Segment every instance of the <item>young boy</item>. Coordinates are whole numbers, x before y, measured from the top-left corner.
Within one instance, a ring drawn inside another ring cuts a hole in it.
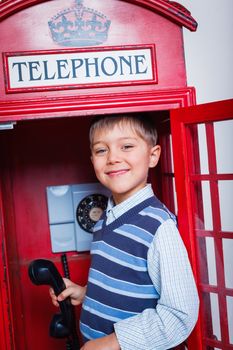
[[[177,229],[175,218],[153,193],[151,185],[147,184],[148,170],[156,166],[160,156],[160,147],[157,143],[157,133],[151,121],[144,116],[132,115],[105,116],[94,122],[90,130],[91,159],[98,180],[111,191],[112,195],[109,199],[106,212],[95,226],[91,251],[92,258],[87,287],[78,286],[65,278],[67,289],[56,298],[52,290],[50,292],[54,305],[58,305],[57,300],[61,301],[69,296],[74,306],[83,303],[80,327],[85,343],[81,350],[163,350],[172,348],[181,343],[187,338],[197,321],[199,302],[195,283],[185,247]]]

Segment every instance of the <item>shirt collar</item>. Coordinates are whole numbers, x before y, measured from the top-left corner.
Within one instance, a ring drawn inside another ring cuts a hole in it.
[[[109,198],[106,211],[107,219],[110,215],[111,216],[115,219],[119,217],[124,213],[143,201],[155,195],[154,194],[151,184],[147,184],[145,187],[140,190],[124,201],[117,205],[115,205],[112,197]]]

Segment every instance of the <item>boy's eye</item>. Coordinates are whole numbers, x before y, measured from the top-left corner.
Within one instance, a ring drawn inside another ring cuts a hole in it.
[[[99,148],[94,150],[94,154],[99,155],[101,155],[107,152],[107,149],[105,148]]]
[[[127,151],[128,150],[132,149],[134,146],[135,145],[130,144],[126,144],[122,146],[122,149]]]

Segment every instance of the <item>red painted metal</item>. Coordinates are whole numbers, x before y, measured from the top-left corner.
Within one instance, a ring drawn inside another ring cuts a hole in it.
[[[144,7],[161,15],[166,17],[170,20],[176,22],[178,25],[187,27],[189,30],[193,30],[195,31],[197,27],[197,23],[191,15],[189,11],[183,6],[176,2],[167,0],[123,0],[123,2],[131,3],[139,6],[140,7]],[[49,0],[7,0],[3,1],[0,7],[0,20],[4,19],[11,15],[24,9],[44,2]]]
[[[207,145],[209,164],[209,171],[211,175],[214,175],[215,179],[210,181],[210,189],[211,201],[212,205],[213,231],[218,235],[218,239],[215,238],[214,243],[215,244],[217,273],[218,299],[220,307],[220,320],[221,335],[224,342],[224,346],[229,345],[229,337],[228,324],[227,311],[225,287],[226,283],[225,284],[224,263],[223,250],[221,232],[220,201],[219,197],[218,184],[218,177],[215,146],[214,127],[213,123],[211,122],[206,123],[206,127]],[[233,181],[233,174],[229,175]]]
[[[0,323],[0,329],[1,339],[0,341],[1,349],[5,349],[7,350],[11,348],[12,344],[12,331],[11,322],[12,320],[11,309],[6,307],[7,304],[9,304],[9,276],[8,271],[9,271],[7,262],[6,251],[6,245],[4,233],[4,224],[2,220],[0,222],[1,227],[0,232],[0,240],[1,244],[0,255],[0,310],[1,314]],[[2,194],[0,191],[0,202],[1,218],[3,218],[2,203]]]
[[[233,174],[217,174],[215,143],[213,128],[213,122],[232,119],[233,111],[233,100],[227,100],[218,102],[212,103],[171,111],[171,123],[173,138],[174,157],[176,180],[176,186],[178,198],[178,213],[180,230],[184,241],[187,247],[192,264],[200,295],[201,304],[199,321],[188,342],[188,349],[212,349],[213,347],[220,348],[224,350],[233,349],[233,344],[229,344],[229,331],[227,313],[226,296],[233,296],[233,289],[226,288],[224,276],[223,248],[222,243],[223,238],[232,238],[232,232],[222,232],[221,225],[218,188],[218,181],[223,180],[233,180]],[[200,186],[202,180],[209,181],[212,207],[213,230],[205,230],[200,223],[196,221],[195,214],[202,212],[202,199],[197,202],[196,197],[197,185]],[[200,169],[195,167],[193,152],[199,153],[196,143],[196,137],[193,138],[192,131],[200,123],[206,124],[206,131],[209,166],[209,174],[201,174]],[[216,254],[217,285],[213,286],[209,284],[208,278],[204,272],[207,263],[202,259],[206,257],[205,246],[197,242],[206,237],[213,237]],[[220,312],[221,340],[214,339],[210,314],[210,292],[217,294]]]
[[[92,115],[142,111],[153,114],[159,129],[163,129],[161,115],[165,110],[168,116],[170,110],[195,104],[195,89],[186,85],[186,76],[184,59],[182,25],[191,30],[196,30],[197,24],[186,9],[175,2],[166,0],[109,0],[103,1],[91,0],[91,6],[104,12],[112,21],[111,33],[104,47],[112,49],[150,45],[155,45],[156,49],[155,65],[159,80],[154,84],[138,84],[80,88],[63,90],[59,87],[52,91],[15,92],[8,93],[3,75],[0,80],[0,123],[16,122],[13,130],[0,132],[0,238],[1,242],[0,261],[0,310],[3,314],[0,318],[0,349],[15,350],[27,349],[40,350],[64,349],[64,341],[52,339],[48,336],[48,328],[52,314],[56,311],[49,300],[47,287],[36,287],[30,283],[27,273],[29,262],[39,257],[50,259],[61,269],[60,255],[51,252],[45,186],[91,182],[96,181],[89,158],[88,129]],[[48,33],[48,19],[62,9],[67,7],[67,1],[19,0],[7,0],[0,3],[0,46],[3,53],[27,52],[56,51],[67,49],[54,43]],[[157,174],[151,174],[151,180],[155,188],[159,182],[163,188],[162,195],[171,209],[173,205],[169,197],[172,177],[169,128],[165,129],[162,138],[166,151],[160,168]],[[82,285],[86,283],[89,264],[89,253],[68,252],[68,257],[72,278]],[[0,72],[4,70],[3,54],[0,58]],[[168,185],[163,186],[167,175]],[[80,309],[76,311],[78,319]]]
[[[10,120],[15,121],[19,120],[58,117],[80,116],[85,115],[90,115],[106,113],[134,112],[142,110],[146,111],[161,110],[168,110],[195,104],[195,88],[181,88],[179,89],[173,89],[151,92],[146,91],[138,92],[126,92],[106,94],[106,93],[97,94],[89,96],[81,96],[33,99],[27,100],[26,98],[20,102],[16,100],[0,102],[0,122],[8,121]]]
[[[81,89],[62,90],[59,88],[53,91],[24,93],[6,93],[6,87],[4,79],[0,79],[0,108],[2,119],[8,118],[12,115],[11,119],[19,120],[14,109],[21,111],[25,118],[37,117],[42,113],[46,114],[45,110],[48,106],[48,116],[59,116],[70,115],[71,111],[79,115],[89,113],[105,113],[107,109],[115,108],[117,103],[119,107],[137,110],[137,104],[143,108],[150,105],[150,111],[154,108],[167,109],[176,108],[179,95],[184,101],[187,96],[180,96],[191,93],[186,84],[185,62],[184,61],[182,27],[168,18],[163,16],[168,7],[171,14],[175,15],[178,9],[167,1],[120,1],[110,0],[106,2],[100,2],[96,0],[92,0],[91,6],[102,11],[106,16],[112,20],[110,32],[105,47],[115,48],[141,45],[156,44],[156,64],[158,76],[158,83],[148,85],[144,84],[128,86],[96,87]],[[7,1],[0,4],[0,24],[1,28],[0,35],[0,46],[3,53],[13,53],[21,51],[30,51],[63,50],[67,48],[54,43],[49,34],[48,20],[62,9],[68,7],[67,3],[56,2],[22,1]],[[1,56],[0,61],[0,69],[5,70]],[[149,27],[154,29],[148,32]],[[16,39],[15,32],[19,33]],[[25,22],[25,18],[31,19]],[[102,46],[98,46],[99,51]]]

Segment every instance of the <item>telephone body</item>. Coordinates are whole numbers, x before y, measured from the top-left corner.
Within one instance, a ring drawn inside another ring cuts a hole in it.
[[[90,246],[92,241],[92,229],[94,225],[98,220],[107,206],[107,200],[110,194],[109,190],[107,189],[99,183],[87,183],[85,184],[78,184],[55,186],[50,186],[46,187],[49,220],[52,249],[53,253],[61,252],[76,251],[80,252],[90,250]]]

